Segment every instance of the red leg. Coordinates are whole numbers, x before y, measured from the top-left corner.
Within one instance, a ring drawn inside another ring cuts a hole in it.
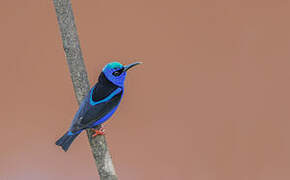
[[[96,133],[91,136],[94,137],[98,135],[104,135],[105,133],[105,131],[104,127],[101,127],[99,130],[95,129],[93,129],[95,132]]]

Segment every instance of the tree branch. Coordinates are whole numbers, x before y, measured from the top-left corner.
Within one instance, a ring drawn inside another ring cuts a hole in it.
[[[75,23],[74,20],[73,12],[70,0],[53,0],[59,26],[63,43],[63,46],[68,64],[73,85],[78,104],[80,104],[83,98],[88,94],[90,86],[89,84],[88,77],[83,59]],[[106,143],[105,136],[101,135],[97,136],[93,138],[92,135],[94,133],[91,129],[86,131],[87,133],[91,148],[99,174],[101,180],[118,180],[117,176],[115,172],[111,157]]]

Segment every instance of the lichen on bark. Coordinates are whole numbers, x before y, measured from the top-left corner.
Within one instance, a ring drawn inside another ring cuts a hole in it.
[[[79,40],[76,27],[72,8],[70,0],[53,0],[62,40],[68,66],[70,71],[70,75],[72,80],[74,89],[78,104],[80,104],[83,98],[88,94],[90,87],[87,73],[82,54]],[[88,136],[89,142],[98,171],[101,180],[116,180],[118,179],[116,174],[106,141],[105,136],[101,135],[92,138],[94,131],[90,129],[86,131]]]

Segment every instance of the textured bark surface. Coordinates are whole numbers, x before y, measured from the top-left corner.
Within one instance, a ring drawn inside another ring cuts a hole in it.
[[[75,23],[74,20],[73,12],[70,0],[54,0],[54,4],[63,43],[63,46],[70,72],[71,77],[73,84],[76,97],[79,104],[81,103],[82,99],[86,96],[89,91],[90,86],[89,84],[88,77],[83,59]],[[115,172],[111,157],[106,143],[105,136],[101,135],[92,138],[93,130],[87,130],[87,133],[93,155],[95,160],[99,175],[101,180],[117,180],[117,176]]]

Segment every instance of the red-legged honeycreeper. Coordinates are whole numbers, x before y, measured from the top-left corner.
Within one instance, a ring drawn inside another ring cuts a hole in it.
[[[56,145],[61,146],[64,151],[67,151],[73,141],[83,130],[96,127],[98,125],[100,125],[109,119],[113,114],[116,110],[122,98],[124,90],[124,83],[127,72],[129,69],[141,63],[139,62],[133,63],[129,65],[123,65],[117,62],[113,62],[106,65],[99,76],[98,81],[91,89],[86,97],[85,97],[76,113],[69,129],[60,139],[56,141]],[[96,135],[103,134],[103,131],[96,130]]]

